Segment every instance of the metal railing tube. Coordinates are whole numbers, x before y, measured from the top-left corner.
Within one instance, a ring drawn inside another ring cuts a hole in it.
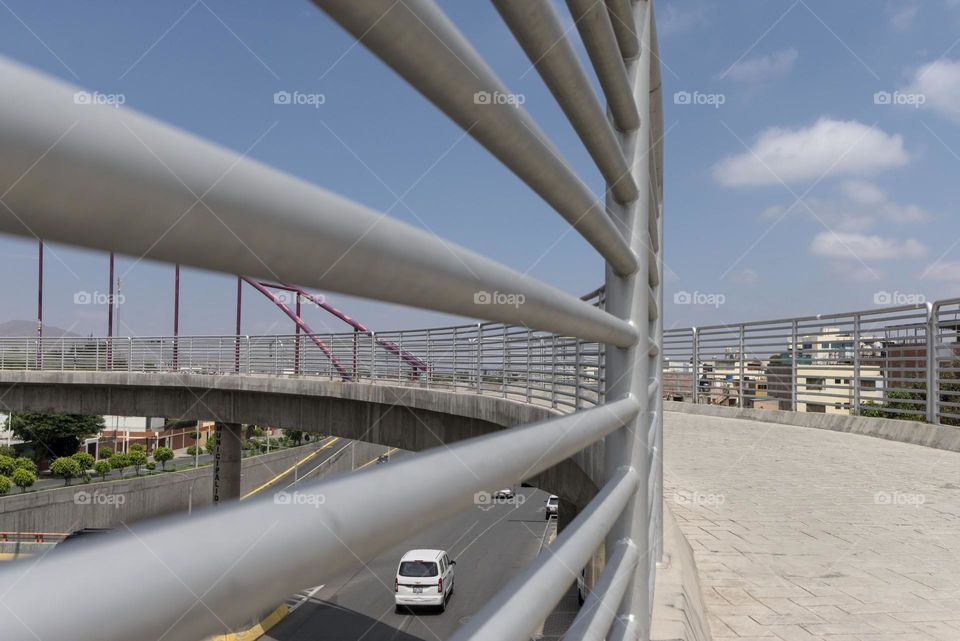
[[[313,0],[317,5],[458,124],[534,190],[562,216],[621,273],[628,274],[636,268],[637,258],[589,188],[570,168],[534,121],[433,0],[407,0],[399,3],[394,0]]]
[[[624,59],[631,59],[640,55],[640,44],[636,24],[633,17],[629,0],[605,0],[610,16],[610,21],[614,29],[621,54]]]
[[[635,545],[628,541],[621,541],[612,553],[608,555],[604,569],[593,589],[587,597],[578,614],[561,641],[603,641],[612,625],[618,605],[622,599],[630,579],[638,564],[639,554]]]
[[[554,9],[548,0],[491,0],[564,112],[618,200],[625,203],[636,199],[638,190],[613,131],[606,119],[604,111]]]
[[[448,641],[528,641],[577,577],[580,568],[586,565],[621,512],[637,491],[639,476],[635,469],[627,467],[619,470],[584,509],[537,559],[506,584],[497,594],[451,637]]]
[[[658,344],[662,342],[657,334],[657,324],[651,313],[648,263],[645,259],[634,274],[624,279],[608,267],[606,273],[605,307],[619,318],[631,320],[641,330],[638,346],[624,349],[609,344],[606,349],[606,392],[614,398],[627,394],[642,398],[642,409],[634,423],[608,436],[605,441],[604,478],[610,479],[622,465],[635,467],[640,477],[639,487],[633,500],[607,536],[606,549],[613,549],[619,540],[630,539],[643,553],[646,572],[638,573],[626,588],[627,598],[618,606],[617,615],[633,614],[640,622],[644,636],[649,624],[649,605],[648,572],[653,572],[651,549],[648,539],[648,477],[650,471],[648,433],[651,405],[648,396],[651,369],[657,362],[646,347],[652,334]],[[621,226],[628,231],[636,252],[641,255],[652,250],[643,241],[648,235],[648,216],[658,214],[650,208],[651,184],[649,179],[652,157],[659,142],[652,139],[650,118],[645,117],[637,131],[621,134],[621,143],[629,159],[640,190],[639,198],[628,206],[617,205],[608,198],[608,205]],[[644,55],[629,64],[630,82],[639,113],[649,114],[654,88],[650,84],[652,69],[656,62],[652,55]],[[649,50],[652,14],[650,0],[642,0],[633,5],[638,22],[643,25],[642,48],[645,53]]]
[[[939,392],[938,385],[939,377],[937,356],[939,339],[938,332],[938,319],[940,302],[927,303],[926,334],[926,351],[925,355],[926,373],[926,420],[930,423],[939,423]]]
[[[614,125],[619,131],[629,132],[639,128],[641,120],[640,113],[644,114],[644,120],[649,111],[635,101],[634,92],[628,77],[628,72],[621,54],[607,8],[602,1],[592,0],[567,0],[567,4],[581,37],[607,101]],[[634,173],[635,180],[640,183],[646,179],[647,174]]]
[[[528,326],[561,334],[627,346],[636,341],[636,329],[574,297],[484,257],[315,186],[128,109],[75,103],[75,88],[0,57],[0,95],[18,95],[18,100],[0,101],[0,147],[6,150],[0,165],[0,184],[16,184],[3,199],[35,233],[45,239],[139,256],[149,246],[148,258],[235,274],[240,273],[391,302]],[[595,216],[585,216],[581,222],[592,230],[590,220],[603,220],[607,230],[599,245],[617,247],[609,257],[625,274],[633,270],[638,262],[600,206]],[[523,295],[523,305],[476,305],[475,294],[480,289]],[[28,235],[27,228],[12,216],[0,218],[0,232]],[[589,207],[567,192],[560,198],[580,216]],[[198,199],[217,215],[183,216],[183,212],[198,206]],[[25,177],[21,169],[44,157]],[[130,225],[130,211],[140,211],[136,225]],[[406,48],[413,33],[397,38]],[[380,3],[347,3],[352,8]],[[570,184],[571,178],[565,175],[556,182]],[[429,33],[419,40],[437,42]]]
[[[625,397],[597,408],[439,447],[384,466],[374,466],[363,472],[305,486],[294,498],[265,497],[145,525],[26,564],[6,564],[0,570],[0,593],[5,594],[0,619],[5,641],[34,641],[38,638],[78,641],[127,641],[134,638],[199,639],[249,621],[250,613],[268,610],[305,585],[316,585],[473,504],[474,492],[513,484],[546,470],[635,419],[641,405],[636,397]],[[584,512],[582,537],[592,536],[614,518],[636,487],[636,472],[629,472],[630,479],[605,490],[617,499],[597,501],[596,510]],[[76,590],[73,583],[60,580],[64,576],[118,576],[134,565],[151,577],[151,581],[103,583],[97,590]],[[147,601],[151,604],[149,618],[137,614]],[[49,616],[49,603],[58,603],[58,617]]]

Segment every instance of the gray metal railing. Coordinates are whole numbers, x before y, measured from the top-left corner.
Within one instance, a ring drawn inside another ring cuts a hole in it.
[[[566,639],[648,639],[656,562],[661,556],[661,458],[662,108],[657,40],[651,0],[567,1],[602,91],[605,111],[548,1],[493,2],[570,121],[606,180],[606,200],[596,198],[522,106],[497,99],[509,91],[433,0],[314,0],[317,5],[489,151],[557,211],[606,261],[604,305],[593,304],[360,205],[128,109],[77,103],[74,87],[0,58],[0,93],[17,99],[0,101],[0,182],[9,216],[0,217],[0,231],[484,319],[478,326],[377,335],[398,345],[395,352],[361,334],[327,336],[324,347],[291,337],[231,337],[12,341],[0,347],[3,369],[93,369],[328,376],[350,381],[364,378],[469,389],[574,410],[573,414],[475,439],[305,489],[314,500],[285,506],[264,499],[154,524],[26,565],[12,564],[0,569],[0,628],[5,639],[124,640],[133,638],[196,639],[242,625],[298,589],[317,584],[469,505],[474,492],[521,481],[602,440],[603,463],[595,468],[601,490],[536,562],[517,576],[454,637],[457,641],[526,641],[590,558],[608,563]],[[79,590],[63,576],[123,576],[131,566],[150,576],[150,581],[104,581],[94,590]],[[480,304],[485,292],[508,293],[523,304]],[[398,355],[411,352],[432,365],[425,373]]]
[[[675,400],[752,408],[846,414],[914,420],[960,426],[960,298],[889,307],[861,311],[714,326],[668,330],[664,333],[663,396]]]

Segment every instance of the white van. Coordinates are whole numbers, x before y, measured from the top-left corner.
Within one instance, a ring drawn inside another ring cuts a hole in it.
[[[401,612],[403,607],[422,606],[432,606],[444,611],[448,600],[454,589],[454,567],[456,562],[450,560],[448,555],[444,550],[424,549],[410,550],[401,559],[395,576],[394,587],[396,612]]]

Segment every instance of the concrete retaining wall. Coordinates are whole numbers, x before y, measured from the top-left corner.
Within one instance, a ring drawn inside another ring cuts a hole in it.
[[[0,530],[18,532],[71,532],[85,527],[102,528],[115,528],[147,518],[187,509],[192,484],[192,504],[195,509],[210,504],[212,500],[212,465],[201,468],[106,482],[85,484],[75,482],[70,486],[57,489],[9,495],[0,499]],[[318,447],[318,442],[308,445],[242,460],[242,491],[247,493],[293,465]]]
[[[730,407],[669,401],[664,401],[664,410],[692,414],[729,418],[747,419],[757,421],[851,433],[957,452],[960,452],[960,428],[912,421],[833,414],[826,414]]]
[[[658,564],[655,588],[653,616],[650,637],[652,641],[712,641],[712,636],[707,618],[707,612],[692,548],[676,522],[666,502],[663,507],[664,561]]]

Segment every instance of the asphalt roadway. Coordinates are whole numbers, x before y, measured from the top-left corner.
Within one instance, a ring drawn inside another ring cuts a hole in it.
[[[400,541],[364,567],[293,596],[288,602],[293,611],[261,639],[267,641],[439,641],[447,638],[476,612],[511,578],[537,556],[547,525],[544,515],[544,503],[548,495],[537,489],[516,487],[517,495],[523,497],[522,503],[477,506],[431,527],[412,539]],[[419,548],[434,548],[447,550],[453,560],[457,560],[455,588],[444,613],[429,608],[395,614],[393,581],[399,560],[406,551]]]

